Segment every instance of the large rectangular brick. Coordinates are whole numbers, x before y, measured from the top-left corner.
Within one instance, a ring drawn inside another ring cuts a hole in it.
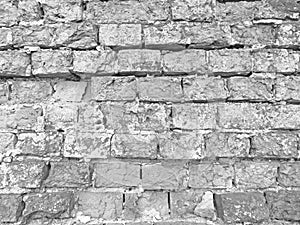
[[[0,3],[2,7],[1,6],[0,23],[0,27],[5,26],[10,26],[17,25],[18,21],[19,21],[18,14],[18,6],[14,2],[6,0],[1,0]]]
[[[290,102],[299,102],[300,100],[300,87],[299,89],[300,82],[300,78],[296,76],[284,76],[276,78],[275,89],[275,94],[276,100],[282,101],[282,100]]]
[[[187,184],[187,165],[183,162],[169,162],[164,162],[152,164],[146,164],[142,165],[142,187],[147,190],[164,189],[170,189],[174,190],[182,189],[186,188]]]
[[[95,187],[102,187],[106,188],[113,187],[137,187],[140,183],[140,166],[138,163],[132,162],[112,161],[108,161],[110,162],[106,162],[96,163],[94,166]]]
[[[191,164],[189,168],[189,179],[188,186],[192,188],[231,188],[232,186],[234,175],[233,166],[226,164],[200,163],[202,164]]]
[[[29,55],[24,52],[14,50],[12,51],[0,51],[0,76],[9,76],[26,77],[31,75],[31,72],[30,59]]]
[[[299,187],[300,185],[300,164],[299,162],[295,162],[293,163],[282,163],[279,168],[279,172],[278,181],[280,185],[287,187]]]
[[[4,223],[13,222],[17,222],[17,221],[20,216],[19,211],[20,205],[21,207],[22,198],[20,195],[12,194],[1,194],[0,197],[0,209],[1,207],[0,216],[0,221]]]
[[[218,216],[227,223],[234,223],[232,224],[243,222],[251,222],[249,223],[261,222],[265,220],[268,220],[269,216],[269,211],[263,194],[258,192],[237,192],[233,193],[229,193],[219,194],[215,195],[215,201],[217,209]]]
[[[53,88],[54,90],[53,98],[57,101],[70,102],[80,102],[84,100],[87,95],[88,83],[83,81],[76,82],[74,81],[57,81],[59,82],[55,83]]]

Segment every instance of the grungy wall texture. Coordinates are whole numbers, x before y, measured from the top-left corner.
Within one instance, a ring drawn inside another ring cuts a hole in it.
[[[260,0],[254,1],[220,0],[5,0],[0,1],[0,224],[23,225],[208,225],[241,224],[266,225],[300,225],[300,152],[299,148],[300,114],[300,24],[299,20],[300,2],[295,0]]]

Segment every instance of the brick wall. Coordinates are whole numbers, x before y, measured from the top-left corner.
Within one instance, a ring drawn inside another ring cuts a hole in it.
[[[299,0],[261,0],[253,1],[223,0],[44,0],[0,0],[0,211],[0,224],[61,225],[145,225],[222,225],[226,224],[281,225],[295,225],[300,223],[300,152],[299,148],[300,112],[300,45]]]

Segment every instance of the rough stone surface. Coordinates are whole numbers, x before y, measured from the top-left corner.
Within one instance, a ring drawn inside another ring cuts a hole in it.
[[[76,102],[80,102],[84,97],[86,92],[87,86],[87,82],[80,82],[66,81],[62,81],[55,84],[54,89],[55,92],[53,96],[56,101]]]
[[[298,84],[300,83],[299,77],[293,76],[290,76],[286,77],[278,77],[276,80],[275,91],[276,95],[275,96],[277,100],[284,100],[290,102],[298,102],[300,101],[300,97],[299,92],[300,92]]]
[[[6,195],[1,194],[0,197],[0,210],[1,208],[0,216],[0,220],[4,222],[4,223],[11,222],[17,222],[19,216],[18,212],[22,199],[23,198],[19,195],[11,194],[4,194]]]
[[[295,163],[291,163],[281,164],[279,168],[279,174],[278,181],[280,185],[287,187],[299,187],[300,185],[300,175],[299,177],[300,171],[300,164],[296,162]]]
[[[31,75],[31,70],[30,59],[29,55],[24,52],[20,52],[20,51],[15,50],[13,51],[1,51],[0,54],[0,75],[1,77],[5,76],[9,76],[26,77]]]

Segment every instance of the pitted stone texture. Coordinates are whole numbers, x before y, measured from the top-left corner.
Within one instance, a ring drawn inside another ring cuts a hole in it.
[[[41,13],[39,2],[35,0],[19,0],[17,3],[18,12],[18,16],[20,21],[20,24],[29,23],[27,24],[38,22],[43,18],[42,11]]]
[[[86,216],[99,219],[106,220],[115,220],[120,219],[122,214],[123,194],[118,192],[105,192],[101,193],[97,192],[79,192],[78,195],[78,211],[82,213],[83,216]]]
[[[284,77],[280,77],[276,78],[275,93],[276,100],[284,100],[290,102],[300,102],[300,90],[299,86],[300,82],[300,78],[296,76],[282,76]]]
[[[273,49],[267,50],[260,50],[253,52],[253,71],[256,72],[267,72],[288,73],[293,73],[298,71],[299,69],[299,54],[295,52],[289,50],[283,49]]]
[[[266,197],[268,205],[270,209],[270,217],[274,219],[284,220],[295,221],[299,221],[300,219],[300,210],[299,212],[300,204],[300,192],[298,191],[281,191],[277,192],[273,191],[269,191],[267,192],[266,193]]]
[[[278,106],[275,106],[273,110],[270,113],[270,117],[273,121],[272,122],[272,128],[277,129],[299,129],[300,127],[300,119],[299,121],[300,115],[299,106],[297,105],[282,105]]]
[[[12,51],[1,51],[0,54],[0,76],[3,77],[12,76],[23,77],[27,77],[31,75],[31,72],[30,59],[29,55],[24,52],[16,51],[18,50],[14,50]]]
[[[252,137],[251,140],[252,138],[251,144],[252,142],[251,151],[251,156],[258,157],[263,157],[270,158],[268,157],[281,158],[289,158],[291,157],[296,158],[298,157],[297,140],[297,135],[296,135],[292,133],[286,133],[283,132],[279,133],[266,133],[258,134]]]
[[[6,103],[9,99],[10,95],[9,90],[10,92],[9,88],[9,84],[7,82],[3,81],[1,82],[0,83],[0,104]]]
[[[0,22],[0,26],[10,26],[17,25],[18,21],[19,21],[18,14],[18,7],[16,3],[12,1],[5,0],[1,0],[0,3],[2,7],[1,6]]]
[[[249,136],[245,134],[233,133],[217,132],[214,132],[207,134],[204,136],[205,142],[205,150],[202,156],[206,158],[225,157],[247,157],[249,153],[250,147],[250,141]]]
[[[20,195],[12,194],[1,194],[0,197],[0,210],[1,208],[0,215],[0,221],[4,223],[11,222],[17,222],[19,216],[20,216],[19,212],[19,208],[21,204],[22,198]]]
[[[1,162],[3,158],[7,156],[13,155],[15,152],[15,145],[17,141],[17,138],[15,134],[11,133],[2,133],[1,131],[0,136],[0,141],[1,139],[0,146],[0,160]]]
[[[228,79],[229,99],[231,100],[235,100],[240,101],[244,100],[259,101],[271,101],[273,98],[273,87],[274,83],[272,79],[271,78],[255,77],[232,77]]]
[[[164,159],[199,159],[202,157],[202,153],[204,146],[204,142],[203,137],[200,133],[194,132],[187,132],[174,131],[170,132],[166,132],[158,135],[159,141],[159,146],[158,157]]]
[[[107,1],[92,1],[87,4],[87,9],[84,13],[84,18],[88,20],[93,21],[99,24],[104,23],[147,23],[153,21],[158,21],[167,20],[169,17],[169,4],[167,0],[144,0],[140,1],[134,0],[128,1],[119,1],[115,2]]]
[[[92,98],[99,101],[112,100],[126,100],[130,101],[134,100],[137,96],[137,82],[135,78],[136,77],[130,76],[128,77],[92,77],[91,80],[91,86]]]
[[[296,162],[292,163],[282,163],[279,168],[279,175],[278,180],[279,184],[285,187],[300,187],[300,164],[299,162]]]
[[[137,163],[132,162],[110,161],[106,161],[108,162],[103,162],[95,164],[94,167],[95,186],[98,187],[137,187],[140,183],[140,165]]]
[[[146,132],[148,133],[126,134],[114,134],[111,140],[111,149],[110,149],[112,158],[113,157],[120,158],[142,158],[153,159],[157,158],[158,144],[158,140],[157,136],[153,133],[150,133]]]
[[[189,168],[189,181],[188,186],[192,188],[231,188],[232,186],[232,182],[234,175],[233,167],[231,165],[227,164],[200,163],[202,164],[191,164]]]
[[[125,194],[124,214],[124,218],[128,220],[154,221],[159,220],[164,220],[169,218],[168,197],[167,193],[163,192],[154,192],[146,191],[140,194],[132,193]]]
[[[193,50],[195,49],[189,50],[190,49],[176,52],[164,52],[163,57],[163,69],[164,73],[169,74],[173,74],[182,73],[186,74],[197,73],[203,74],[207,71],[206,52],[203,50]]]
[[[146,164],[142,165],[142,187],[147,190],[164,189],[169,189],[176,190],[183,189],[187,187],[187,166],[185,162],[170,162],[167,161],[159,163],[151,164]]]
[[[32,65],[33,69],[32,71],[33,75],[42,76],[63,76],[70,75],[70,70],[72,67],[72,63],[73,59],[72,56],[72,52],[68,50],[42,50],[38,52],[34,52],[32,55]]]
[[[207,77],[197,76],[193,76],[191,77],[183,78],[183,85],[184,95],[186,100],[203,101],[210,101],[223,100],[227,99],[228,93],[226,92],[228,92],[225,85],[225,81],[219,77]]]
[[[66,134],[64,142],[64,150],[63,154],[65,157],[86,158],[108,158],[110,155],[110,142],[112,134],[101,132],[87,132],[75,131],[71,131]]]
[[[22,215],[23,215],[25,221],[28,219],[51,218],[69,218],[74,216],[73,212],[75,201],[73,193],[69,192],[53,192],[51,193],[34,193],[26,195],[23,199],[25,203],[25,207]]]
[[[243,75],[248,74],[252,71],[252,64],[250,50],[246,49],[229,49],[231,50],[226,49],[223,49],[219,50],[213,50],[208,52],[208,57],[209,71],[215,74],[239,74]]]
[[[87,82],[81,81],[83,82],[64,81],[60,81],[54,85],[54,91],[55,91],[53,96],[56,101],[74,102],[78,102],[82,101],[85,96],[87,88]]]
[[[273,187],[277,186],[277,182],[276,179],[278,175],[277,172],[279,165],[278,163],[262,162],[243,161],[239,163],[235,164],[235,183],[238,187],[253,188],[266,188]]]
[[[170,102],[174,101],[174,102],[183,100],[183,91],[181,85],[181,78],[163,77],[148,77],[144,78],[139,78],[137,81],[137,86],[139,98],[140,100],[149,101],[163,101]]]
[[[5,49],[6,49],[12,46],[13,42],[12,29],[10,28],[3,27],[1,28],[0,29],[0,50]]]
[[[286,24],[281,24],[278,29],[277,45],[282,46],[288,47],[299,46],[300,36],[300,28],[299,24],[295,23],[284,23]]]
[[[173,125],[174,127],[184,129],[214,129],[216,126],[216,120],[217,108],[215,104],[196,104],[190,103],[192,104],[184,103],[186,104],[174,105],[173,104],[172,109]]]
[[[269,215],[269,211],[267,206],[266,201],[262,193],[256,192],[249,192],[245,193],[239,192],[232,193],[218,194],[215,197],[216,205],[217,207],[218,217],[222,218],[226,223],[252,222],[253,223],[257,222],[261,222],[268,219]]]

